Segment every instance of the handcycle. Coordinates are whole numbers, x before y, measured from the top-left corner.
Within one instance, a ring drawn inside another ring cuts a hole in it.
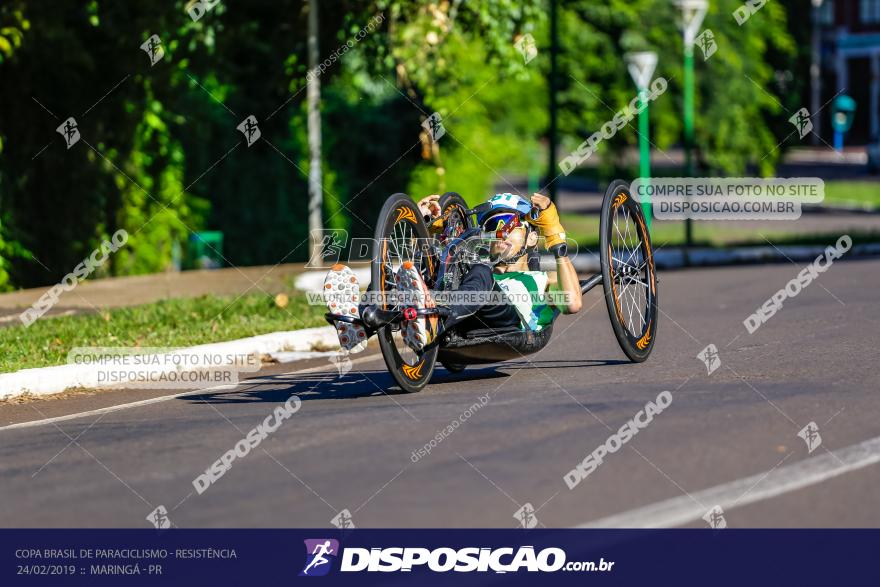
[[[440,228],[432,234],[415,202],[407,194],[397,193],[387,199],[380,211],[373,241],[370,290],[381,303],[371,306],[361,318],[331,313],[324,315],[328,322],[360,320],[376,333],[383,358],[393,379],[404,392],[419,392],[428,384],[438,361],[450,372],[459,372],[471,364],[496,363],[537,352],[547,345],[552,335],[552,324],[536,331],[517,327],[463,330],[456,326],[443,330],[444,307],[418,308],[395,302],[395,272],[404,263],[412,263],[418,268],[428,287],[435,291],[455,292],[470,263],[476,262],[473,242],[484,237],[475,221],[482,207],[469,208],[459,193],[447,192],[439,198],[440,217],[431,223]],[[626,182],[617,179],[609,185],[604,196],[600,218],[600,272],[580,282],[582,294],[602,284],[613,332],[624,354],[633,362],[644,362],[655,344],[658,318],[657,282],[651,242],[641,204],[633,198]],[[434,335],[432,342],[417,352],[405,344],[400,333],[403,321],[434,315],[442,326]],[[537,256],[529,261],[536,270]]]

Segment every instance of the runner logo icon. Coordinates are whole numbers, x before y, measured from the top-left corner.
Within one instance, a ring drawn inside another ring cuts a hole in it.
[[[333,539],[304,539],[307,556],[305,566],[299,576],[323,576],[327,574],[331,568],[333,560],[338,556],[339,544],[337,540]]]

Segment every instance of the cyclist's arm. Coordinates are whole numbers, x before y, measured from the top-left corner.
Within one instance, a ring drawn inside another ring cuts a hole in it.
[[[568,295],[568,304],[555,304],[565,313],[572,314],[580,311],[582,304],[582,298],[580,284],[576,271],[571,261],[568,257],[561,257],[557,259],[557,277],[556,290]]]
[[[532,224],[539,228],[541,235],[545,237],[548,250],[553,250],[559,247],[565,247],[565,233],[560,221],[555,207],[549,198],[541,194],[535,193],[531,199],[532,203],[540,212],[537,218],[531,220]],[[557,258],[556,291],[566,293],[568,298],[568,303],[553,303],[565,313],[576,313],[581,309],[582,301],[579,281],[572,263],[563,252],[563,256]]]

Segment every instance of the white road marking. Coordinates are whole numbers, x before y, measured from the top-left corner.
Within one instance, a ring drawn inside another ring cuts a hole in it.
[[[262,382],[260,378],[253,378],[234,384],[229,384],[148,399],[77,413],[8,425],[0,427],[0,432],[7,430],[35,427],[111,412],[120,411],[162,402],[182,397],[238,388],[252,384]],[[333,365],[321,365],[314,367],[285,373],[282,375],[295,375],[325,370]],[[351,360],[352,365],[380,359],[382,355],[371,355]]]
[[[731,509],[764,500],[820,483],[827,480],[880,462],[880,436],[858,444],[810,458],[766,472],[713,487],[685,496],[670,499],[603,518],[576,527],[579,528],[665,528],[679,526],[700,519],[715,505],[720,505],[725,512]]]

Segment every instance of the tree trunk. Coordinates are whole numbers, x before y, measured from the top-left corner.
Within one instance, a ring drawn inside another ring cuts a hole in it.
[[[309,0],[308,33],[308,57],[310,74],[307,79],[308,123],[308,138],[310,157],[308,186],[309,190],[309,211],[310,261],[320,263],[320,246],[321,238],[318,232],[322,227],[322,184],[321,161],[321,123],[319,107],[320,97],[320,83],[319,74],[317,69],[319,57],[318,38],[318,0]]]

